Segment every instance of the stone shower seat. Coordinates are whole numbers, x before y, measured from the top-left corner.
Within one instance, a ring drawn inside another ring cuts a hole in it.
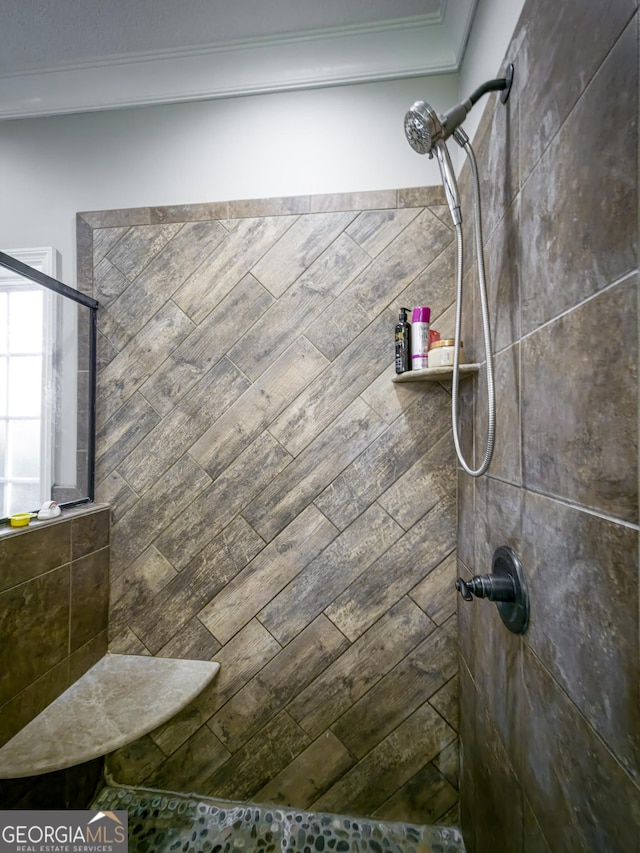
[[[108,753],[135,740],[168,720],[193,700],[215,677],[220,667],[218,662],[157,658],[146,656],[107,654],[101,659],[0,749],[0,778],[19,778],[38,775],[80,764]]]

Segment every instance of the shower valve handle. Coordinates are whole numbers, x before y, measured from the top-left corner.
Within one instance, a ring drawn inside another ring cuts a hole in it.
[[[503,575],[487,574],[482,576],[477,575],[467,582],[462,578],[458,578],[455,583],[456,588],[465,601],[472,601],[474,596],[497,602],[514,602],[516,598],[516,589],[513,579],[509,576]]]
[[[475,575],[468,582],[460,576],[455,582],[455,587],[465,601],[473,601],[474,597],[487,599],[495,603],[504,624],[512,633],[521,634],[526,632],[529,622],[529,599],[527,585],[523,567],[517,554],[509,546],[501,546],[494,552],[491,574]]]

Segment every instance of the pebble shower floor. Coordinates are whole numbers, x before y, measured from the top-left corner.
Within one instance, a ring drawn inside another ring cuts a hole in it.
[[[348,853],[466,853],[461,834],[456,828],[423,826],[347,817],[330,814],[300,812],[293,809],[233,803],[187,795],[142,789],[109,786],[100,791],[92,806],[102,811],[127,809],[129,817],[129,853]]]

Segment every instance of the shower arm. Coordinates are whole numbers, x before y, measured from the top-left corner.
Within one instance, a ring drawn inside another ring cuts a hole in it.
[[[513,81],[514,66],[511,62],[506,69],[504,77],[486,81],[472,92],[469,97],[446,113],[442,118],[443,127],[447,129],[445,138],[451,135],[455,136],[455,132],[462,123],[474,105],[486,94],[493,91],[501,91],[500,101],[505,104],[509,97]],[[458,143],[463,147],[463,143],[458,139]]]
[[[480,86],[469,96],[468,100],[472,107],[482,97],[486,94],[493,91],[502,91],[501,100],[504,104],[508,99],[513,81],[514,67],[512,63],[507,66],[504,78],[498,78],[487,81]]]

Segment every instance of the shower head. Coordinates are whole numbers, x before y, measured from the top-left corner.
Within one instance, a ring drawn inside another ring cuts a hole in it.
[[[514,68],[513,64],[508,64],[504,77],[487,81],[475,90],[468,99],[454,107],[444,114],[439,116],[429,104],[423,101],[416,101],[406,114],[404,124],[406,137],[410,145],[417,153],[433,155],[435,146],[438,141],[445,142],[462,123],[473,106],[483,95],[491,91],[501,91],[501,99],[504,104],[508,99],[513,80]]]
[[[504,104],[508,98],[513,79],[513,64],[507,67],[505,77],[487,81],[474,91],[469,98],[442,115],[438,115],[432,107],[424,101],[416,101],[405,115],[404,128],[406,137],[410,145],[417,153],[437,156],[445,192],[455,226],[461,223],[460,203],[454,172],[446,144],[446,140],[456,132],[475,103],[485,94],[491,91],[502,91],[501,99]],[[468,139],[462,130],[454,135],[460,146],[468,144]]]
[[[406,114],[404,125],[406,137],[411,147],[419,154],[428,154],[432,156],[434,143],[443,137],[444,132],[439,118],[431,106],[423,101],[416,101]]]
[[[460,104],[442,116],[438,116],[431,106],[423,101],[416,101],[405,116],[405,134],[410,145],[417,153],[426,154],[432,157],[437,143],[447,140],[464,120],[472,105],[469,101]]]
[[[443,117],[439,117],[428,103],[418,100],[408,111],[405,118],[405,133],[410,145],[417,153],[428,154],[430,158],[436,153],[446,196],[454,224],[458,225],[461,221],[460,202],[453,168],[445,141],[464,119],[467,113],[463,106],[456,107]]]

